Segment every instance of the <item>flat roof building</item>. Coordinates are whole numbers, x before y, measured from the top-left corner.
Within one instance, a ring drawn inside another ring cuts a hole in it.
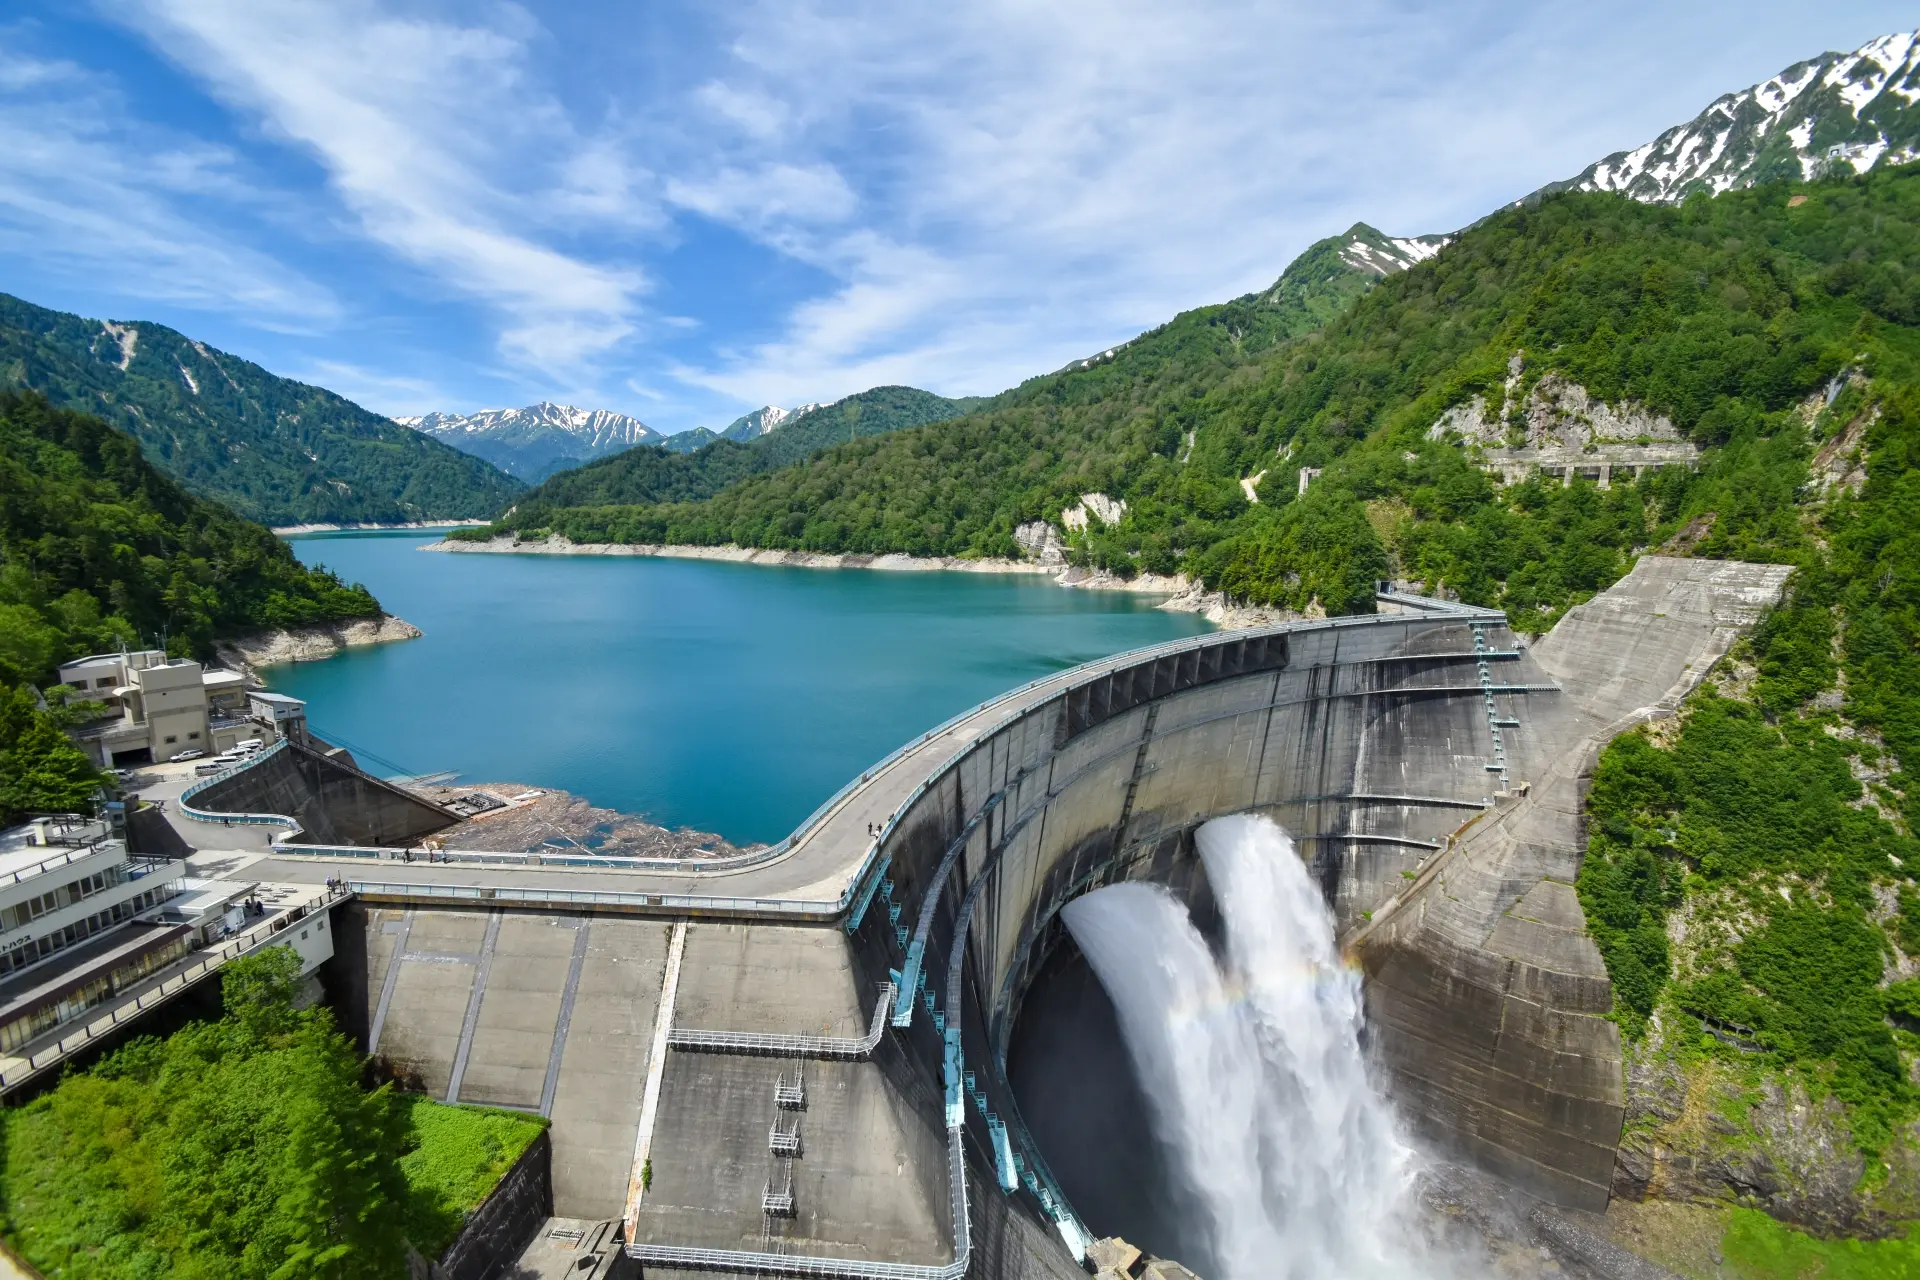
[[[124,842],[108,837],[106,822],[77,816],[44,818],[0,832],[0,1051],[10,1051],[79,1014],[129,984],[187,952],[192,928],[149,918],[156,908],[174,896],[184,875],[184,863],[130,860]]]
[[[168,658],[162,650],[148,650],[131,653],[94,655],[61,665],[58,678],[89,699],[106,703],[109,715],[79,730],[75,739],[99,766],[166,762],[187,751],[198,750],[211,756],[257,734],[258,727],[249,720],[250,707],[244,676],[234,672],[206,668],[191,659]]]

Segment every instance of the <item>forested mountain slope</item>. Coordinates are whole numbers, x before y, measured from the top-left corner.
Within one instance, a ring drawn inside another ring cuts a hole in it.
[[[701,500],[738,481],[803,460],[838,442],[949,420],[971,410],[979,400],[953,400],[910,387],[880,387],[779,420],[777,425],[743,441],[719,436],[695,451],[682,453],[660,445],[644,446],[555,475],[527,495],[520,504],[571,506]]]
[[[59,663],[93,652],[161,646],[178,656],[209,657],[214,638],[244,631],[379,614],[379,605],[366,590],[300,564],[285,541],[218,504],[194,497],[146,460],[137,441],[91,416],[54,408],[35,393],[0,392],[0,826],[22,811],[65,811],[85,802],[95,784],[93,771],[60,731],[63,709],[36,710],[32,687],[50,684]]]
[[[317,522],[386,522],[491,516],[523,486],[486,463],[359,407],[330,391],[286,379],[157,324],[101,322],[38,307],[0,293],[0,386],[33,389],[63,407],[96,414],[137,438],[148,457],[195,493],[225,502],[244,516],[270,524]]]
[[[1288,340],[1288,315],[1253,297],[1187,314],[1106,358],[1025,384],[961,420],[836,447],[803,465],[746,481],[704,503],[564,509],[537,499],[521,503],[511,526],[554,529],[584,541],[664,541],[937,555],[1015,555],[1017,525],[1059,517],[1083,493],[1102,492],[1129,503],[1124,520],[1074,537],[1083,559],[1118,572],[1184,570],[1249,601],[1340,611],[1367,607],[1371,580],[1394,572],[1513,611],[1520,626],[1546,627],[1568,603],[1613,581],[1634,548],[1659,543],[1698,518],[1698,553],[1788,557],[1804,538],[1792,509],[1812,444],[1795,406],[1859,358],[1874,376],[1909,377],[1915,312],[1908,267],[1920,214],[1920,174],[1904,169],[1802,187],[1773,186],[1667,208],[1604,195],[1565,195],[1493,216],[1426,262],[1384,281],[1324,329]],[[1610,489],[1495,483],[1463,446],[1431,431],[1444,413],[1481,395],[1485,414],[1526,400],[1549,373],[1614,406],[1634,402],[1707,452],[1698,473],[1670,470]],[[1299,498],[1301,468],[1325,472]],[[1520,379],[1506,383],[1514,353],[1525,352]]]

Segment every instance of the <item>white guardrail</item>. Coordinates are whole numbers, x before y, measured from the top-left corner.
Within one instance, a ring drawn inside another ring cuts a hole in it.
[[[368,892],[417,898],[480,900],[509,904],[623,907],[785,917],[838,916],[849,909],[897,825],[923,796],[980,747],[1020,717],[1092,679],[1167,656],[1259,636],[1303,631],[1406,624],[1410,615],[1388,613],[1285,623],[1270,627],[1210,633],[1128,651],[1037,678],[961,712],[898,747],[837,790],[784,839],[768,848],[728,858],[698,860],[570,854],[515,854],[491,851],[433,851],[429,862],[463,865],[536,866],[699,875],[740,870],[779,859],[791,850],[871,780],[939,736],[999,705],[1007,709],[922,779],[884,823],[878,836],[869,843],[856,871],[835,901],[687,895],[367,881]],[[193,797],[286,749],[284,739],[245,762],[186,789],[178,800],[182,815],[203,822],[285,826],[287,833],[274,837],[274,855],[336,860],[419,861],[407,850],[379,847],[290,844],[301,828],[292,816],[200,810],[188,803]],[[1380,592],[1380,599],[1397,604],[1423,602],[1437,612],[1503,616],[1496,611]],[[1044,700],[1029,703],[1032,693],[1050,684],[1059,686]]]

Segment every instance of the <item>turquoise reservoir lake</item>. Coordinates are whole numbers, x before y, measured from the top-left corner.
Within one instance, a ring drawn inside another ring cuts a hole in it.
[[[663,825],[715,831],[737,843],[777,840],[849,779],[900,744],[963,709],[1036,677],[1106,655],[1211,629],[1194,615],[1157,611],[1150,596],[1059,588],[1036,576],[779,568],[674,559],[443,554],[418,551],[440,535],[411,530],[309,535],[290,540],[299,557],[366,584],[389,611],[421,627],[425,637],[265,671],[270,688],[307,700],[314,731],[351,749],[375,773],[456,771],[468,782],[516,782],[558,788]]]

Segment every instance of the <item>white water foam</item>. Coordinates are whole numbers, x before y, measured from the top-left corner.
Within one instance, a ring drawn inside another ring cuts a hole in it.
[[[1168,1153],[1204,1258],[1181,1259],[1210,1280],[1400,1280],[1453,1273],[1446,1261],[1430,1255],[1409,1219],[1417,1162],[1367,1073],[1358,1038],[1363,1019],[1359,976],[1339,961],[1330,914],[1288,836],[1269,819],[1237,816],[1211,821],[1199,829],[1196,842],[1225,922],[1225,953],[1218,961],[1179,900],[1160,886],[1124,882],[1084,896],[1064,908],[1065,922],[1113,1002],[1148,1105],[1153,1133]]]

